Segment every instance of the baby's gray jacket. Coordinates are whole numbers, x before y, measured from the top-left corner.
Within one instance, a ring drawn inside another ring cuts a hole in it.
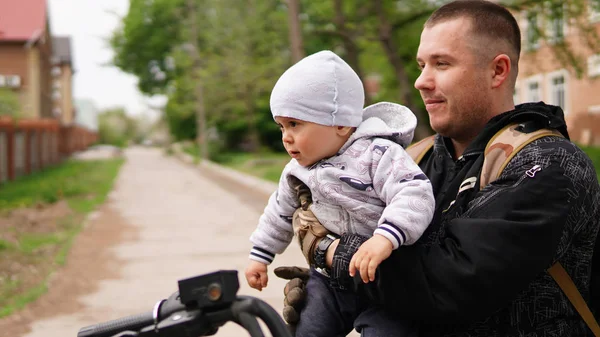
[[[282,173],[277,191],[272,194],[255,230],[250,237],[253,247],[250,255],[251,259],[268,264],[272,262],[276,254],[282,253],[293,239],[292,215],[300,205],[290,179],[297,178],[307,185],[311,191],[313,203],[310,207],[314,214],[327,229],[337,234],[354,233],[370,237],[376,233],[384,236],[392,242],[394,249],[400,246],[413,244],[422,234],[432,220],[435,204],[431,183],[421,170],[404,149],[412,141],[417,117],[407,108],[398,104],[383,102],[365,108],[363,122],[335,156],[321,160],[309,167],[302,167],[294,158],[287,164]]]

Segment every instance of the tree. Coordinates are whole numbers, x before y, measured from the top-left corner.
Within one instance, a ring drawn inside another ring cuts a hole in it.
[[[170,98],[165,112],[175,138],[190,137],[200,137],[198,130],[202,120],[191,114],[200,111],[200,106],[192,107],[187,102],[198,101],[198,97],[202,96],[206,110],[206,129],[219,125],[220,129],[240,134],[228,139],[237,138],[248,149],[258,149],[263,138],[262,131],[270,128],[261,126],[265,119],[258,116],[270,113],[261,105],[273,86],[276,79],[290,61],[286,53],[286,35],[284,29],[273,29],[273,27],[286,27],[286,10],[280,0],[252,1],[247,2],[204,0],[198,8],[194,28],[187,19],[190,13],[183,0],[170,1],[164,0],[146,1],[134,0],[121,26],[113,35],[111,41],[115,54],[114,64],[124,70],[138,76],[140,89],[147,94],[164,93]],[[163,31],[163,26],[175,23],[179,24]],[[244,128],[228,127],[243,123]],[[150,38],[152,43],[143,43]],[[202,84],[202,90],[197,89]]]
[[[122,70],[138,77],[138,87],[142,92],[150,95],[164,93],[167,84],[177,73],[167,70],[173,68],[168,57],[174,46],[181,44],[181,20],[180,16],[183,11],[184,0],[131,0],[129,10],[126,16],[122,18],[121,24],[113,33],[109,40],[111,46],[114,52],[112,63]]]
[[[113,145],[121,147],[126,146],[129,141],[133,141],[137,132],[137,128],[135,120],[127,115],[123,108],[117,107],[118,108],[113,108],[102,111],[98,116],[98,134],[100,143]]]
[[[339,46],[345,59],[359,74],[364,82],[366,74],[373,72],[381,74],[383,78],[381,94],[373,99],[385,99],[395,101],[407,106],[418,116],[419,124],[415,139],[421,138],[430,132],[427,114],[418,93],[413,85],[420,72],[416,65],[415,56],[423,23],[435,9],[449,1],[411,0],[398,0],[348,1],[332,0],[325,2],[316,2],[305,0],[302,7],[307,18],[303,25],[308,49],[311,44],[327,37],[330,47]],[[573,0],[568,3],[558,0],[508,0],[501,3],[517,14],[523,11],[533,12],[544,22],[552,24],[535,25],[534,29],[540,40],[548,42],[553,53],[566,68],[574,70],[579,77],[582,73],[584,64],[582,55],[577,55],[565,39],[556,40],[550,32],[553,24],[559,23],[565,18],[570,18],[569,23],[581,32],[590,49],[597,52],[600,45],[597,34],[586,19],[587,0]]]
[[[186,44],[191,62],[189,69],[194,87],[193,97],[196,122],[196,140],[199,151],[199,157],[202,159],[208,159],[208,152],[206,118],[206,113],[204,99],[204,85],[203,83],[204,79],[201,74],[203,64],[200,53],[199,38],[199,28],[198,24],[200,8],[195,0],[186,0],[187,20],[189,23],[188,36]]]
[[[304,6],[308,19],[304,25],[307,29],[306,34],[330,37],[332,45],[340,46],[342,56],[357,73],[366,84],[367,73],[383,74],[383,85],[387,87],[376,97],[365,96],[367,105],[372,100],[389,100],[399,102],[415,112],[419,120],[419,138],[430,132],[427,114],[412,84],[418,75],[414,55],[422,27],[418,25],[434,10],[428,1],[405,1],[377,0],[368,2],[332,0],[328,2],[315,2],[305,1]],[[389,87],[396,88],[395,94]],[[414,69],[408,70],[407,66]]]
[[[372,75],[380,77],[380,88],[375,96],[367,95],[367,102],[385,100],[398,102],[409,107],[419,118],[418,139],[430,132],[427,114],[419,94],[413,85],[420,73],[415,58],[423,23],[433,10],[446,1],[420,0],[338,0],[320,1],[298,0],[207,0],[197,1],[195,37],[191,35],[185,0],[131,0],[130,10],[111,39],[115,54],[114,63],[120,68],[138,77],[140,89],[149,95],[161,93],[169,98],[165,113],[175,140],[199,137],[198,129],[215,130],[227,150],[237,149],[256,150],[265,145],[276,148],[280,140],[269,111],[269,94],[277,79],[285,69],[303,55],[329,48],[342,56],[357,72],[367,84]],[[597,48],[595,35],[580,18],[584,10],[584,0],[574,0],[565,5],[559,0],[516,0],[506,4],[516,12],[527,9],[536,11],[545,22],[556,22],[560,15],[572,18],[570,23],[582,31],[591,48]],[[567,42],[552,40],[552,49],[567,67],[581,72],[582,64]],[[541,40],[554,38],[546,31],[552,25],[542,24],[535,27]],[[205,124],[197,117],[202,105],[192,105],[200,98],[205,108]],[[195,42],[197,54],[190,53]]]
[[[287,5],[289,33],[290,48],[292,56],[293,63],[296,63],[301,60],[304,56],[304,50],[302,34],[301,30],[300,13],[300,4],[299,0],[287,0]]]

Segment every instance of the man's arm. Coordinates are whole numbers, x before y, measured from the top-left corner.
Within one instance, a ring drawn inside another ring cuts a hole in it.
[[[459,321],[469,321],[486,317],[507,304],[529,285],[531,281],[553,263],[559,242],[563,234],[564,225],[573,214],[573,208],[585,194],[585,185],[598,182],[584,180],[593,177],[593,167],[574,151],[572,145],[566,143],[560,149],[539,141],[540,146],[530,145],[521,151],[506,169],[501,178],[483,191],[478,198],[471,202],[472,207],[464,215],[445,224],[443,235],[430,246],[418,245],[401,247],[380,265],[378,284],[379,297],[386,308],[406,318],[424,319],[430,322]],[[531,178],[525,173],[535,165],[540,165],[541,169]],[[343,265],[336,254],[333,263],[334,270]],[[340,245],[336,250],[343,251],[344,247]],[[343,270],[336,273],[342,275]]]
[[[577,216],[572,212],[585,193],[585,175],[575,171],[594,171],[570,143],[559,141],[551,143],[541,141],[524,148],[505,170],[501,178],[483,191],[470,204],[470,209],[462,216],[445,224],[445,234],[429,247],[421,246],[407,247],[398,251],[382,264],[380,286],[384,299],[391,299],[384,304],[396,312],[422,318],[429,317],[440,321],[451,320],[471,320],[486,317],[511,301],[554,262],[558,245],[569,217]],[[531,177],[525,173],[535,165],[541,168]],[[404,305],[394,305],[392,301],[401,299]]]

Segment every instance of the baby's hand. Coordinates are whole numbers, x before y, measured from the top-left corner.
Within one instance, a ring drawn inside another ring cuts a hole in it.
[[[268,280],[267,269],[267,265],[253,260],[250,261],[245,271],[245,275],[249,286],[260,291],[267,286]]]
[[[376,234],[361,245],[358,250],[353,256],[350,262],[349,270],[350,276],[354,277],[357,270],[360,272],[360,276],[364,283],[368,283],[370,281],[374,281],[375,277],[376,269],[381,262],[390,256],[393,249],[392,242],[383,236],[378,234]]]

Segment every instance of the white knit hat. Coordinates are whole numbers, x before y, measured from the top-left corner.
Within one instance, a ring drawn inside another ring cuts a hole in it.
[[[363,120],[362,116],[364,104],[364,89],[360,78],[349,65],[333,52],[329,51],[322,51],[306,57],[285,71],[274,86],[270,99],[270,105],[273,116],[288,117],[329,126],[344,126],[357,127]]]

